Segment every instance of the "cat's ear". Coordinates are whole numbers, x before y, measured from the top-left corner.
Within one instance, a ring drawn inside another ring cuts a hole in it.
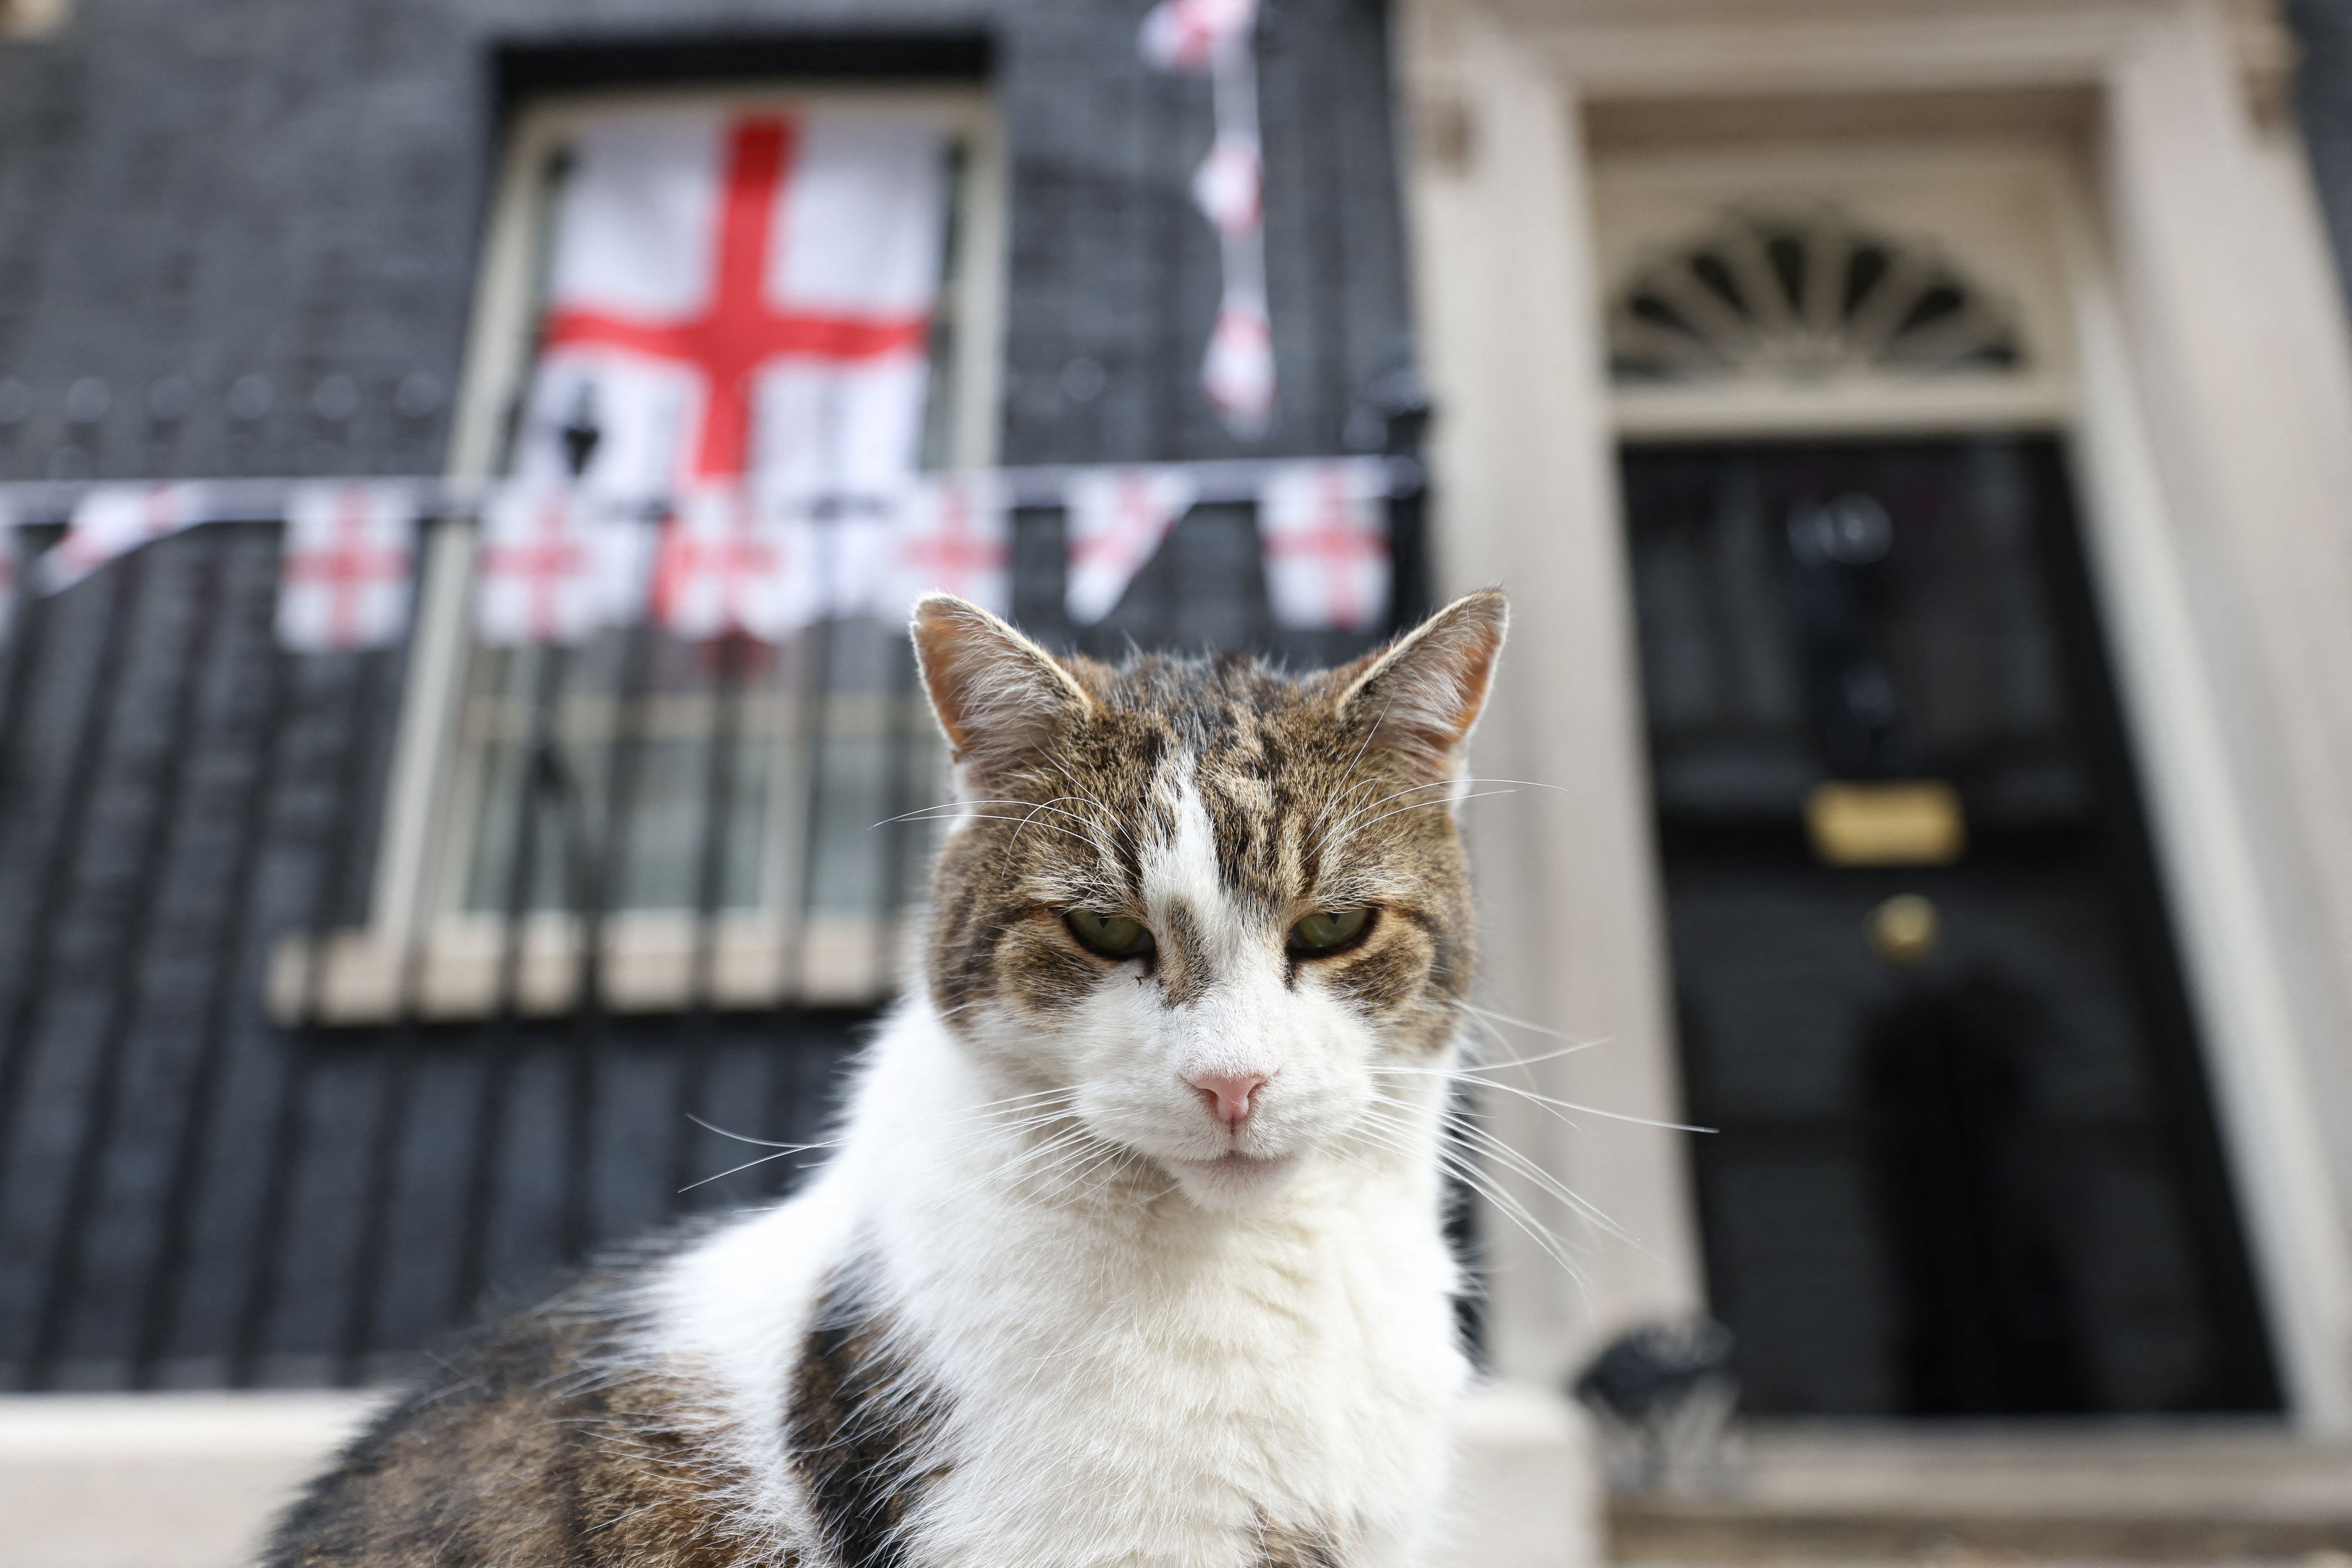
[[[1402,754],[1417,770],[1433,779],[1449,777],[1458,769],[1469,738],[1487,697],[1508,622],[1507,601],[1499,589],[1475,591],[1451,603],[1386,649],[1379,650],[1339,673],[1343,684],[1335,706],[1341,719],[1374,723],[1376,742]]]
[[[920,599],[913,612],[911,633],[923,684],[960,776],[983,777],[1041,746],[1058,727],[1089,712],[1093,701],[1068,671],[1046,651],[988,611],[951,595],[934,593]]]

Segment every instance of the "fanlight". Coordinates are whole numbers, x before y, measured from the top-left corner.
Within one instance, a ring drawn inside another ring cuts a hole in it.
[[[2026,357],[2013,317],[1927,248],[1872,233],[1834,215],[1795,216],[1738,215],[1643,267],[1612,298],[1608,324],[1612,375],[1622,382],[1663,383],[1749,379],[1784,382],[1823,380],[1862,373],[1915,375],[2016,371]]]

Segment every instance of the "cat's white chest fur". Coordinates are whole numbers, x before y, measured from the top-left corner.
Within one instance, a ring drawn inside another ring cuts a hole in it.
[[[1237,1567],[1316,1559],[1268,1552],[1285,1539],[1332,1541],[1350,1568],[1416,1563],[1442,1500],[1450,1407],[1466,1375],[1451,1322],[1452,1264],[1438,1231],[1433,1175],[1413,1167],[1312,1169],[1260,1213],[1205,1214],[1172,1193],[1157,1202],[1038,1204],[1034,1190],[990,1179],[991,1151],[955,1103],[971,1089],[943,1030],[919,1008],[894,1020],[860,1089],[847,1149],[803,1199],[717,1234],[668,1270],[656,1310],[659,1347],[709,1383],[740,1435],[756,1511],[803,1542],[808,1512],[776,1427],[812,1302],[827,1272],[855,1256],[936,1405],[941,1472],[929,1480],[909,1530],[908,1560],[925,1568]]]

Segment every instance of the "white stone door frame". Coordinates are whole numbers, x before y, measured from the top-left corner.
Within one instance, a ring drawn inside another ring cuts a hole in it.
[[[1559,786],[1469,807],[1486,913],[1487,990],[1496,1009],[1601,1044],[1524,1069],[1544,1093],[1665,1122],[1679,1109],[1601,321],[1585,112],[1590,106],[1979,99],[2079,93],[2087,109],[2064,242],[2077,402],[2062,427],[2081,496],[2086,537],[2273,1345],[2294,1417],[2309,1431],[2352,1431],[2352,1138],[2328,1135],[2352,1114],[2352,345],[2295,141],[2275,120],[2278,39],[2265,9],[2223,0],[1408,0],[1401,33],[1416,270],[1427,362],[1436,392],[1437,558],[1448,587],[1499,580],[1515,593],[1513,647],[1476,754],[1480,773]],[[1497,1097],[1493,1127],[1631,1237],[1590,1236],[1573,1280],[1497,1210],[1488,1210],[1490,1348],[1503,1375],[1553,1380],[1627,1321],[1696,1307],[1705,1295],[1685,1151],[1674,1136]],[[1522,1056],[1543,1054],[1542,1038],[1504,1024]],[[1540,1208],[1532,1182],[1510,1193]]]

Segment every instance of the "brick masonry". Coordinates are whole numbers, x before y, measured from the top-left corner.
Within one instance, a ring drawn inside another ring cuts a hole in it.
[[[678,1197],[678,1185],[759,1153],[695,1130],[689,1112],[771,1139],[814,1136],[862,1020],[852,1015],[692,1016],[569,1028],[485,1025],[289,1036],[262,1014],[262,967],[278,934],[360,905],[401,677],[394,655],[286,659],[268,641],[275,544],[269,528],[226,524],[152,548],[43,607],[0,659],[0,1386],[313,1383],[379,1376],[488,1293],[529,1293],[569,1254],[658,1225],[675,1211],[753,1201],[785,1186],[793,1161]],[[1186,189],[1210,131],[1207,84],[1147,71],[1133,44],[1143,0],[79,0],[61,31],[0,46],[0,478],[430,471],[441,462],[505,111],[537,89],[730,76],[969,74],[993,90],[1011,146],[1011,269],[1003,450],[1010,461],[1209,457],[1236,453],[1193,386],[1218,288],[1215,246]],[[1272,299],[1284,415],[1265,451],[1318,454],[1381,442],[1375,383],[1411,362],[1382,10],[1370,0],[1271,0],[1262,38]],[[1245,512],[1203,508],[1088,643],[1274,647],[1301,660],[1352,652],[1353,643],[1273,634]],[[1048,512],[1023,518],[1021,610],[1050,636],[1059,625],[1059,520]],[[316,393],[341,375],[361,394],[348,419],[320,412]],[[237,417],[230,392],[244,377],[269,391]]]

